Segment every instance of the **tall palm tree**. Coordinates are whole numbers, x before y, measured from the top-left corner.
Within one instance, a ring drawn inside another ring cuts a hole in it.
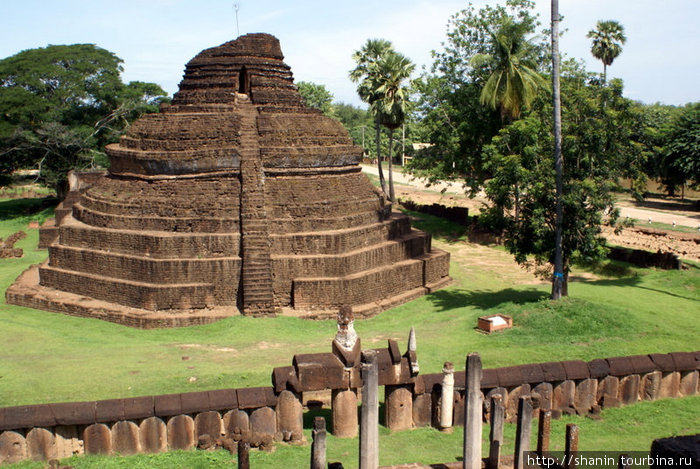
[[[369,82],[376,97],[370,108],[371,112],[376,116],[376,120],[389,129],[389,197],[392,203],[396,202],[393,180],[393,131],[404,123],[408,101],[408,90],[402,85],[410,76],[416,67],[410,59],[399,53],[392,50],[384,53],[371,67],[371,78]]]
[[[622,51],[622,46],[626,41],[626,37],[624,33],[624,28],[619,22],[612,20],[606,21],[598,21],[595,29],[588,32],[587,37],[592,39],[592,44],[591,51],[593,56],[602,61],[604,66],[603,79],[603,83],[606,83],[606,77],[607,67],[613,63],[614,59],[618,57]]]
[[[358,84],[357,92],[360,98],[371,106],[379,97],[376,93],[373,85],[375,71],[374,64],[387,52],[393,50],[392,42],[382,39],[368,39],[361,49],[353,53],[353,59],[357,65],[354,69],[349,72],[349,76],[352,81]],[[375,119],[375,128],[377,160],[380,183],[383,192],[387,195],[387,189],[382,166],[380,144],[380,123],[378,119]]]
[[[479,56],[476,60],[486,60],[494,63],[493,71],[486,82],[480,96],[480,102],[494,109],[500,109],[502,119],[517,119],[520,115],[523,106],[528,106],[536,96],[539,88],[546,86],[545,80],[536,70],[536,66],[533,56],[534,47],[525,37],[526,31],[518,24],[509,19],[505,19],[497,31],[492,34],[492,54],[488,56]]]
[[[554,271],[552,281],[551,300],[559,300],[566,291],[566,282],[568,278],[568,273],[564,272],[563,249],[562,243],[563,231],[563,206],[562,202],[563,182],[563,164],[561,118],[560,73],[559,34],[559,24],[561,20],[559,13],[559,5],[558,0],[551,0],[551,19],[552,69],[554,152],[556,180],[556,205]]]

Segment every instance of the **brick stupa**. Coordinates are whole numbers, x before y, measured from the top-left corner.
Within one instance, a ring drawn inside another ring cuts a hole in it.
[[[207,323],[233,314],[268,315],[278,313],[315,316],[334,315],[341,305],[352,305],[356,316],[368,316],[448,284],[449,253],[431,247],[430,235],[411,228],[408,217],[391,211],[391,205],[360,171],[361,148],[354,145],[341,124],[304,105],[276,38],[267,34],[249,34],[217,47],[202,51],[187,64],[183,80],[171,104],[136,121],[118,143],[106,146],[111,165],[108,173],[74,195],[73,210],[59,222],[57,239],[49,246],[49,261],[23,274],[7,292],[7,302],[69,314],[95,317],[139,327],[157,327]]]

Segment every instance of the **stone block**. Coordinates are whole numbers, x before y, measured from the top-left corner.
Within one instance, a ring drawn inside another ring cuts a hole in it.
[[[504,387],[516,387],[526,383],[522,375],[521,368],[517,366],[512,366],[510,367],[504,367],[496,369],[498,377],[498,382],[499,386]]]
[[[356,367],[360,362],[361,351],[362,349],[361,344],[361,340],[358,338],[355,343],[351,350],[347,350],[337,344],[336,339],[332,343],[332,353],[337,356],[346,368]]]
[[[54,431],[56,448],[56,458],[61,459],[69,457],[76,454],[84,454],[84,443],[81,438],[77,426],[73,425],[71,426],[58,426],[54,427]]]
[[[401,363],[401,355],[399,347],[397,341],[392,339],[388,339],[388,348],[391,360],[394,365]]]
[[[184,393],[180,395],[181,399],[182,411],[183,414],[196,414],[202,412],[206,412],[210,410],[209,395],[208,391],[196,392]]]
[[[28,456],[31,459],[35,461],[44,461],[57,458],[56,441],[54,434],[50,431],[46,429],[36,427],[29,431],[26,436],[26,441]]]
[[[385,426],[391,430],[404,430],[411,429],[413,425],[413,398],[411,390],[407,386],[399,385],[387,385],[385,388]]]
[[[96,423],[86,427],[83,432],[84,450],[86,454],[112,454],[112,443],[111,430],[104,424],[100,423]]]
[[[140,436],[139,428],[134,422],[128,421],[115,422],[111,429],[112,443],[112,451],[117,454],[124,455],[131,455],[141,453]]]
[[[221,417],[219,413],[215,411],[206,411],[208,412],[203,412],[196,415],[194,420],[195,432],[195,441],[199,441],[203,436],[208,435],[211,440],[215,440],[223,434],[223,425]]]
[[[264,407],[253,410],[250,416],[250,426],[252,434],[257,437],[272,437],[274,438],[277,431],[276,422],[276,414],[275,410],[269,407]]]
[[[343,390],[333,390],[331,399],[332,417],[332,432],[334,436],[341,438],[354,438],[358,433],[358,399],[356,391],[352,389],[347,389]]]
[[[494,388],[499,386],[497,369],[483,369],[482,372],[481,389],[487,389]],[[463,370],[461,373],[461,386],[457,382],[457,373],[455,373],[455,385],[461,387],[465,387],[464,381],[465,379],[465,373]]]
[[[114,422],[125,420],[124,407],[124,399],[112,399],[110,400],[103,400],[95,402],[95,420],[97,423]]]
[[[552,408],[562,410],[569,408],[573,408],[575,400],[575,382],[572,380],[566,380],[553,383],[553,389]]]
[[[654,370],[641,376],[640,395],[641,400],[655,400],[659,398],[662,379],[662,372],[658,370]]]
[[[619,386],[618,397],[621,403],[627,405],[636,403],[639,399],[640,378],[639,375],[634,374],[621,378]]]
[[[303,354],[295,355],[293,359],[293,364],[302,391],[309,391],[327,389],[338,389],[346,387],[345,379],[344,366],[342,362],[332,353],[320,353],[316,354]]]
[[[588,378],[582,380],[576,381],[575,388],[575,392],[574,407],[579,415],[586,415],[597,403],[597,394],[598,380],[596,379]]]
[[[278,367],[273,369],[272,374],[272,382],[275,393],[279,393],[286,389],[290,387],[296,388],[296,386],[293,386],[293,382],[296,382],[296,375],[295,370],[293,366],[287,366],[285,367]]]
[[[453,394],[453,417],[452,421],[454,426],[464,426],[464,412],[465,404],[464,391],[455,390]]]
[[[597,402],[602,405],[603,398],[607,395],[609,400],[613,396],[616,400],[619,392],[619,378],[612,376],[607,376],[599,381],[597,393]]]
[[[303,407],[300,398],[290,391],[285,390],[281,392],[278,398],[276,409],[277,425],[278,432],[281,432],[285,441],[298,441],[303,439]]]
[[[164,395],[154,396],[154,410],[155,416],[162,417],[169,417],[182,414],[183,413],[182,409],[181,394],[170,394],[168,395]]]
[[[527,396],[531,393],[531,386],[528,384],[522,384],[522,385],[510,388],[509,387],[507,396],[504,396],[505,414],[506,421],[512,423],[517,420],[518,405],[520,397]]]
[[[674,363],[676,371],[681,371],[696,370],[696,364],[695,357],[694,353],[688,352],[675,352],[670,354]]]
[[[250,430],[249,414],[242,410],[233,410],[225,413],[223,420],[225,436],[227,438],[232,438],[236,435],[240,435],[247,434]]]
[[[28,405],[26,406],[17,406],[0,409],[0,418],[0,431],[7,430],[30,428],[35,426],[48,427],[53,427],[56,423],[53,413],[49,405]]]
[[[675,398],[679,396],[680,380],[680,372],[676,371],[671,371],[669,372],[663,372],[662,374],[660,387],[659,392],[659,398]]]
[[[67,403],[49,404],[56,420],[56,425],[89,425],[95,422],[96,413],[95,415],[96,403],[94,402],[83,402]]]
[[[548,362],[540,364],[546,381],[552,383],[560,381],[563,381],[567,379],[565,369],[561,362]]]
[[[697,394],[698,382],[698,370],[689,370],[687,371],[681,371],[680,374],[679,392],[681,396],[688,396]]]
[[[536,409],[541,410],[551,410],[552,406],[553,396],[553,388],[552,384],[547,382],[543,382],[535,386],[532,391],[533,396],[533,405]],[[537,397],[535,399],[534,396],[536,393]]]
[[[431,412],[432,410],[431,393],[422,393],[424,394],[419,394],[414,397],[413,402],[412,414],[414,427],[421,427],[430,426],[431,422]]]
[[[188,415],[178,415],[169,419],[166,426],[167,428],[167,440],[169,449],[174,450],[189,450],[195,447],[194,426],[194,420]]]
[[[208,391],[209,397],[209,402],[211,410],[219,411],[230,410],[238,408],[238,401],[236,389],[223,389],[219,390]]]
[[[525,365],[520,365],[517,367],[521,370],[521,374],[525,383],[528,383],[532,385],[545,381],[544,373],[540,364],[527,364]]]
[[[655,365],[655,368],[665,373],[668,372],[676,371],[675,364],[671,355],[667,354],[650,354],[649,357]]]
[[[390,353],[387,349],[378,349],[377,353],[378,379],[378,385],[391,385],[406,384],[413,381],[411,373],[410,362],[409,358],[405,356],[401,358],[400,363],[396,364],[393,363]]]
[[[589,373],[591,378],[598,379],[604,378],[610,374],[610,368],[608,362],[604,359],[595,359],[588,362]]]
[[[620,377],[629,375],[635,373],[634,368],[629,358],[630,357],[613,357],[607,359],[610,370],[610,375]]]
[[[157,453],[167,451],[167,430],[165,422],[158,417],[151,417],[142,421],[139,427],[139,443],[142,451],[146,453]]]
[[[572,360],[561,362],[564,368],[566,373],[566,380],[577,380],[586,379],[590,377],[589,367],[587,363],[581,360]]]
[[[243,409],[254,409],[267,406],[273,407],[276,406],[277,400],[272,387],[254,387],[252,388],[245,388],[237,389],[238,408]]]
[[[19,432],[9,430],[0,433],[0,464],[4,463],[9,464],[19,462],[27,459],[28,454],[26,440]]]
[[[144,397],[128,398],[124,399],[124,419],[129,420],[139,420],[154,416],[154,396],[142,396]]]
[[[648,355],[637,355],[631,356],[629,358],[635,373],[640,375],[646,373],[652,372],[656,369],[656,365]]]

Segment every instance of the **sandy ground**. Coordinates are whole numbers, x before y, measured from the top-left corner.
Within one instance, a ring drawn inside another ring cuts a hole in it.
[[[603,231],[611,244],[652,251],[672,252],[682,258],[700,262],[700,232],[683,232],[671,230],[651,229],[641,226],[626,229],[621,233],[616,235],[609,228]],[[696,229],[700,226],[700,207],[693,201],[655,197],[648,198],[640,203],[628,197],[622,197],[617,204],[622,216],[636,219],[645,224],[650,218],[652,222]],[[474,198],[467,197],[460,183],[441,183],[432,185],[427,182],[395,171],[394,178],[397,198],[407,198],[419,203],[427,204],[438,203],[450,206],[459,206],[468,207],[471,214],[478,214],[487,201],[483,193]],[[378,172],[375,166],[362,165],[363,171],[376,176]]]

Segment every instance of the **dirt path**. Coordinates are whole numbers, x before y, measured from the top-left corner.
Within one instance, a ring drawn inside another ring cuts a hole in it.
[[[611,244],[637,249],[671,252],[682,258],[700,262],[700,232],[681,232],[672,230],[650,229],[645,226],[649,219],[654,223],[661,223],[694,229],[700,227],[700,210],[697,203],[691,200],[682,201],[660,197],[650,197],[639,203],[629,197],[621,197],[615,205],[621,210],[621,216],[635,219],[639,222],[637,227],[625,229],[621,234],[614,234],[612,230],[605,229],[604,234]],[[445,183],[431,184],[425,180],[416,179],[399,171],[394,173],[395,188],[398,199],[407,198],[422,204],[438,203],[443,205],[467,207],[472,215],[480,213],[487,201],[483,193],[472,199],[464,194],[464,190],[460,183]],[[377,176],[378,172],[376,166],[362,165],[364,172]]]

